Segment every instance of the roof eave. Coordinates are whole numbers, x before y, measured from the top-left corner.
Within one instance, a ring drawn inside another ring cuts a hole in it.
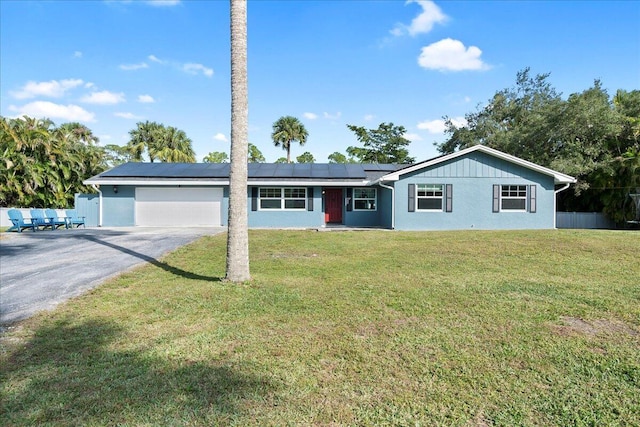
[[[153,178],[149,179],[141,178],[91,178],[82,182],[86,185],[129,185],[134,186],[138,185],[153,186],[222,186],[229,185],[229,179],[223,179],[218,180],[212,179],[173,179]],[[340,179],[336,180],[294,180],[272,179],[248,179],[248,184],[254,186],[262,185],[263,186],[345,186],[358,187],[371,185],[371,182],[366,180],[344,180]]]

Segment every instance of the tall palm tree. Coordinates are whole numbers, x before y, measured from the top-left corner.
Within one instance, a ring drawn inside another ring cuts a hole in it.
[[[294,142],[298,142],[301,146],[305,144],[308,136],[308,133],[306,129],[299,119],[291,116],[283,116],[273,124],[272,140],[276,146],[283,146],[281,147],[287,151],[287,163],[291,162],[290,156],[291,144]]]
[[[152,153],[155,136],[155,134],[160,125],[158,123],[146,121],[137,123],[137,127],[129,132],[130,140],[127,145],[128,150],[129,150],[134,161],[142,161],[144,152],[147,151],[151,162],[155,160]]]
[[[192,141],[187,137],[185,132],[174,127],[158,127],[153,143],[149,148],[149,156],[164,162],[172,162],[195,163],[195,153],[192,147]]]
[[[174,127],[165,127],[164,125],[153,122],[146,121],[137,123],[137,127],[129,132],[130,136],[130,140],[127,145],[127,148],[133,161],[142,161],[144,152],[148,154],[150,162],[157,160],[165,162],[179,162],[192,163],[196,161],[195,157],[195,153],[192,147],[192,141],[186,136],[185,132]]]
[[[248,119],[247,47],[247,0],[230,0],[231,62],[231,134],[230,183],[226,270],[226,280],[237,283],[250,280],[247,199]]]

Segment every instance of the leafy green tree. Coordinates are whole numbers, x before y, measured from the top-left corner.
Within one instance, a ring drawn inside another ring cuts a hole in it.
[[[308,136],[308,132],[300,120],[291,116],[283,116],[276,121],[273,125],[272,139],[276,147],[277,146],[281,146],[287,153],[286,159],[289,164],[291,161],[290,152],[292,143],[298,142],[301,146],[305,144]]]
[[[408,147],[411,142],[402,136],[406,133],[406,129],[402,126],[397,126],[391,123],[381,123],[377,129],[366,129],[360,126],[348,125],[346,126],[355,133],[358,140],[363,146],[361,147],[349,146],[347,149],[347,154],[362,163],[386,163],[407,164],[415,162],[415,158],[409,156]]]
[[[206,163],[225,163],[227,162],[229,158],[227,154],[228,153],[215,151],[216,152],[212,152],[208,153],[208,155],[203,158],[203,162]]]
[[[605,110],[602,105],[605,101],[596,102],[592,97],[585,99],[583,106],[590,118],[585,132],[590,132],[589,138],[596,143],[582,145],[578,148],[584,152],[572,157],[579,167],[586,161],[586,166],[582,166],[581,184],[579,196],[565,199],[564,204],[571,210],[603,211],[608,217],[621,224],[625,223],[633,213],[631,200],[628,194],[640,192],[640,105],[640,90],[630,92],[618,91],[611,103],[607,102],[607,106],[613,106]],[[593,88],[583,92],[583,94],[593,92]],[[595,149],[604,146],[602,150]],[[572,94],[569,101],[574,99]]]
[[[529,68],[517,73],[516,87],[499,90],[483,109],[465,115],[466,125],[458,127],[450,119],[446,118],[446,132],[450,137],[438,146],[439,152],[446,154],[478,144],[483,144],[542,165],[548,165],[555,156],[558,146],[560,117],[563,107],[560,96],[547,80],[549,73],[531,77]]]
[[[288,161],[286,157],[281,157],[277,159],[274,163],[290,163],[292,162]]]
[[[626,221],[634,219],[636,212],[629,194],[640,194],[640,150],[632,148],[620,156],[616,157],[606,165],[597,169],[591,176],[591,182],[594,188],[585,191],[586,195],[590,195],[592,199],[596,197],[602,205],[602,211],[610,218],[619,223],[624,225]]]
[[[622,90],[618,90],[613,100],[614,108],[622,117],[622,122],[623,130],[619,139],[616,140],[616,145],[610,149],[620,156],[629,150],[640,150],[640,90],[636,90],[629,92]]]
[[[91,191],[82,182],[86,179],[105,170],[107,166],[103,149],[96,145],[97,141],[89,129],[76,123],[64,124],[58,128],[50,119],[37,119],[25,116],[19,119],[11,119],[0,117],[0,151],[2,158],[0,165],[0,204],[7,206],[40,207],[68,207],[73,205],[75,193]]]
[[[348,163],[357,163],[357,161],[351,157],[348,157],[343,154],[339,152],[334,152],[328,156],[329,163],[347,164]]]
[[[134,161],[131,151],[129,150],[127,146],[120,146],[116,144],[106,144],[104,148],[105,161],[109,167],[113,167],[124,163]]]
[[[312,153],[308,152],[306,152],[296,157],[296,161],[299,163],[314,163],[315,159]]]
[[[599,81],[595,81],[593,86],[579,93],[570,94],[565,101],[548,82],[549,73],[531,76],[528,68],[517,74],[515,87],[498,91],[489,101],[486,106],[466,115],[466,126],[455,126],[451,120],[447,120],[447,140],[438,146],[439,151],[445,154],[477,144],[483,144],[547,167],[575,176],[578,180],[572,191],[560,193],[559,210],[594,211],[605,211],[612,219],[620,220],[618,213],[624,204],[630,188],[635,185],[636,161],[640,131],[640,91],[619,91],[612,100]]]
[[[260,163],[265,162],[265,158],[261,151],[253,144],[252,143],[248,143],[248,159],[249,163]]]

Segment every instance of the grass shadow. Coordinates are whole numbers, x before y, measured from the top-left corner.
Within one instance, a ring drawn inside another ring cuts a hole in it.
[[[245,412],[251,401],[260,401],[272,388],[268,380],[240,372],[236,366],[228,366],[222,361],[207,363],[161,357],[146,351],[117,350],[117,343],[124,331],[113,323],[101,320],[90,319],[77,324],[65,319],[39,329],[28,343],[15,351],[3,352],[0,373],[1,384],[12,383],[14,387],[2,391],[3,398],[0,402],[0,425],[211,425],[226,424],[239,417],[246,416]]]

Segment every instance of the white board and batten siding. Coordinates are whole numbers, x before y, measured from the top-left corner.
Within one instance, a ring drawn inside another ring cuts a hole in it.
[[[223,195],[223,188],[163,187],[137,187],[135,195],[135,226],[158,227],[172,226],[176,227],[221,226],[221,214]]]

